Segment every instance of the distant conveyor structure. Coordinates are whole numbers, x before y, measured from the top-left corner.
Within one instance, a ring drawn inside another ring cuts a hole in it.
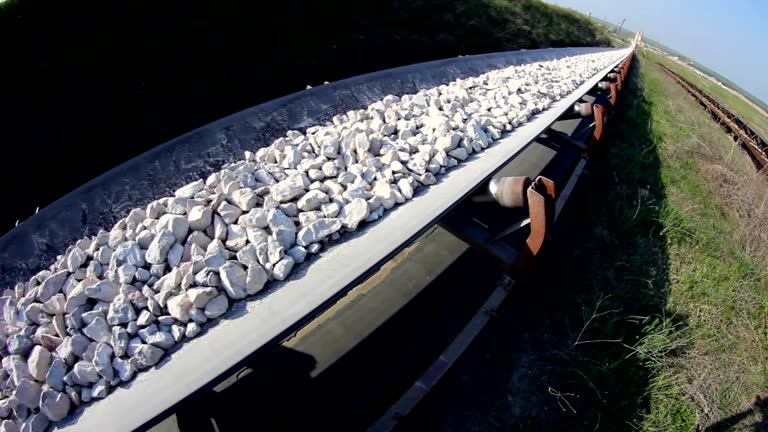
[[[730,134],[746,152],[758,171],[768,172],[768,140],[760,133],[750,126],[739,116],[697,86],[667,67],[659,63],[658,65],[665,73],[671,77],[689,93],[711,116],[714,120]]]

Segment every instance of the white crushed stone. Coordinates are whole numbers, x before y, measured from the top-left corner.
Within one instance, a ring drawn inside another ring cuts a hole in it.
[[[80,404],[107,396],[113,387],[158,363],[167,350],[184,339],[194,338],[202,331],[201,324],[224,315],[233,301],[264,291],[272,280],[286,280],[294,267],[343,234],[384,216],[390,209],[413,198],[419,189],[437,183],[440,175],[464,162],[575,89],[618,58],[614,51],[508,67],[400,97],[390,95],[364,109],[337,115],[329,123],[310,127],[303,133],[292,130],[269,146],[245,154],[245,159],[225,165],[222,170],[177,189],[172,197],[159,198],[142,209],[134,209],[111,229],[73,244],[51,267],[3,292],[0,301],[0,355],[2,359],[0,386],[0,428],[4,430],[42,430]]]

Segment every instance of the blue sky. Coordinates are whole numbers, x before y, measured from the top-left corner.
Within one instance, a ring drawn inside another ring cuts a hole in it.
[[[591,12],[595,17],[617,23],[626,18],[625,27],[635,31],[644,31],[647,36],[693,59],[724,76],[763,101],[768,102],[768,0],[553,0],[547,1],[586,13]]]

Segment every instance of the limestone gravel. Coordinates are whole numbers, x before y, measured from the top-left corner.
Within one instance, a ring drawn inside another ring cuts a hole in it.
[[[7,430],[44,430],[50,421],[62,420],[73,407],[107,396],[114,386],[157,364],[168,349],[201,333],[203,323],[224,316],[232,302],[269,289],[271,281],[287,280],[295,266],[349,232],[386,215],[392,208],[413,198],[450,169],[470,161],[479,153],[618,59],[613,51],[513,66],[401,96],[388,96],[366,108],[337,115],[329,123],[308,127],[304,132],[290,131],[270,145],[245,154],[245,159],[226,164],[222,170],[177,189],[172,197],[164,197],[131,211],[112,228],[80,240],[60,254],[56,262],[30,279],[5,290],[0,298],[0,357],[0,428]]]

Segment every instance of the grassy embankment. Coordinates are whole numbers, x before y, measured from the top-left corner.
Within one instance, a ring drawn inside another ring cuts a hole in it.
[[[687,94],[669,78],[661,73],[655,63],[664,60],[650,53],[645,56],[644,85],[646,97],[652,102],[652,124],[662,163],[662,178],[668,197],[665,225],[669,250],[671,283],[669,292],[668,309],[687,319],[686,329],[677,333],[687,337],[684,351],[661,359],[649,393],[650,406],[643,424],[650,429],[663,430],[675,426],[680,429],[691,429],[696,425],[724,429],[731,421],[736,429],[768,427],[765,403],[757,403],[755,397],[768,397],[768,320],[768,229],[768,183],[763,176],[755,176],[753,167],[725,134]],[[713,83],[707,81],[709,92],[748,118],[755,112],[751,106]],[[696,75],[698,85],[706,81]],[[748,414],[754,402],[755,414]],[[730,417],[742,413],[744,418]]]
[[[591,173],[568,210],[565,224],[529,279],[516,287],[513,298],[406,424],[408,429],[475,430],[627,430],[672,431],[768,430],[768,402],[755,398],[768,396],[768,220],[768,180],[756,176],[748,159],[690,96],[654,64],[660,59],[651,53],[638,55],[600,158],[592,163]]]

